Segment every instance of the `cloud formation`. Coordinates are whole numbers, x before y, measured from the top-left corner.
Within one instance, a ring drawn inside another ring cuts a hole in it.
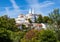
[[[54,4],[54,2],[49,1],[45,1],[42,3],[40,3],[40,8],[46,7],[50,6]]]
[[[43,11],[42,13],[40,9],[46,7],[47,7],[54,4],[53,2],[49,1],[45,1],[41,3],[38,2],[38,0],[26,0],[29,5],[30,8],[34,8],[35,9],[35,13],[39,13],[43,14]]]
[[[20,12],[21,11],[19,6],[16,4],[15,0],[10,0],[10,2],[11,2],[13,7],[16,12]]]
[[[15,1],[16,0],[10,0],[10,1],[12,4],[14,8],[15,9],[19,9],[19,5],[18,7]]]
[[[16,4],[15,0],[10,0],[10,2],[11,2],[14,9],[12,10],[9,9],[13,7],[5,7],[5,13],[9,16],[14,18],[15,17],[20,13],[21,13],[21,9],[19,9],[20,7]]]
[[[7,6],[5,9],[7,14],[9,14],[9,8]]]
[[[44,15],[45,13],[47,13],[48,10],[50,10],[48,8],[50,8],[50,6],[54,5],[56,3],[51,1],[43,1],[43,2],[41,2],[40,1],[38,2],[38,0],[25,0],[27,4],[21,5],[20,4],[18,6],[15,0],[9,0],[12,3],[12,6],[9,6],[9,7],[0,7],[1,10],[4,10],[0,12],[1,14],[7,14],[8,16],[11,16],[11,17],[17,17],[19,14],[28,14],[28,10],[29,8],[33,8],[35,10],[35,13],[38,13],[38,14],[40,13]],[[21,0],[19,0],[20,2]],[[10,9],[12,9],[11,11]],[[23,2],[23,0],[22,1]],[[46,8],[44,9],[44,8]],[[18,1],[17,1],[18,2]],[[22,3],[21,4],[22,4]],[[25,6],[25,7],[24,6]],[[21,8],[22,7],[22,8]],[[47,7],[47,8],[46,7]],[[44,11],[43,11],[44,10]],[[46,10],[46,11],[45,11]]]

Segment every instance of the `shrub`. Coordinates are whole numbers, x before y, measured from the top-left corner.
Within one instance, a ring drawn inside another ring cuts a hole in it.
[[[48,30],[42,30],[38,35],[38,40],[40,40],[40,42],[57,42],[57,40],[56,33],[54,31]]]
[[[56,33],[54,31],[51,30],[40,30],[40,31],[35,31],[35,30],[31,31],[28,32],[28,35],[26,34],[26,36],[23,39],[21,39],[21,42],[57,42],[57,37],[56,37]],[[31,36],[33,36],[31,37]],[[32,35],[33,34],[33,35]],[[27,38],[26,38],[27,37]]]

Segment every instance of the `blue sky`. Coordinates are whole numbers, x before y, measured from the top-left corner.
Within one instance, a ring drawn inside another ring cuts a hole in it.
[[[20,14],[28,14],[28,10],[31,8],[33,8],[35,11],[35,13],[42,14],[44,16],[49,14],[47,13],[51,13],[50,12],[54,10],[52,9],[59,8],[60,8],[60,0],[0,0],[0,16],[4,15],[8,15],[10,17],[15,18]]]

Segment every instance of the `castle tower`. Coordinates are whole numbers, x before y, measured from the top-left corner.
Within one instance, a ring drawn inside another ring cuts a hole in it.
[[[29,14],[32,14],[32,9],[29,9]]]
[[[32,14],[34,14],[34,9],[32,9]]]
[[[30,8],[32,9],[29,9],[29,14],[34,14],[34,9]]]

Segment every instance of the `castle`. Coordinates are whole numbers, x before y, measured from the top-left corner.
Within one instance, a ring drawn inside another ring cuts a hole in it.
[[[26,15],[20,14],[15,20],[17,21],[15,22],[19,24],[20,22],[21,24],[25,23],[29,23],[28,19],[30,19],[34,24],[35,20],[35,16],[37,19],[38,15],[36,14],[35,14],[34,10],[30,9],[29,8],[29,13]]]
[[[37,19],[39,14],[35,14],[34,9],[32,10],[33,9],[29,9],[29,13],[25,15],[21,14],[15,19],[17,27],[18,26],[21,30],[22,28],[22,24],[25,24],[27,28],[28,27],[30,26],[32,28],[38,29],[39,30],[41,28],[46,28],[45,24],[41,23],[42,24],[38,23],[35,23],[35,19],[36,17]],[[29,18],[32,22],[31,24],[28,20]]]

